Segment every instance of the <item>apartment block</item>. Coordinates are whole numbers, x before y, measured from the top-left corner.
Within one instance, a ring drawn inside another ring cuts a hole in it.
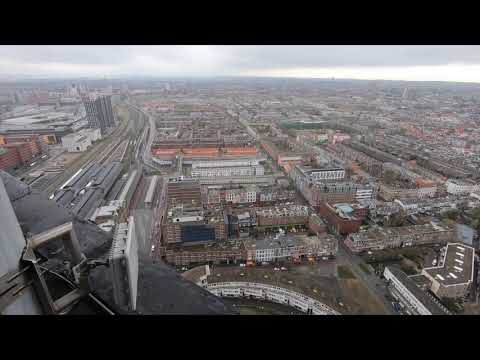
[[[455,236],[454,229],[438,225],[433,223],[430,224],[385,228],[378,228],[366,231],[351,234],[350,233],[344,243],[354,252],[359,252],[369,250],[381,250],[387,248],[396,248],[406,246],[411,246],[438,243],[442,244],[454,240]]]

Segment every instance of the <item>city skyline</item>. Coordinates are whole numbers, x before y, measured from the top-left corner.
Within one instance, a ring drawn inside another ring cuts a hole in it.
[[[227,76],[162,78],[157,74],[84,80],[69,78],[0,82],[0,228],[0,314],[219,315],[480,315],[479,293],[480,203],[480,85],[473,83],[386,81],[327,79],[260,78]],[[252,52],[231,47],[228,54],[238,62],[212,60],[221,71],[287,73],[292,75],[316,61],[345,73],[353,63],[379,75],[377,59],[385,49],[369,49],[369,56],[353,58],[354,48],[339,47],[335,58],[324,59],[326,48],[249,48]],[[412,65],[445,67],[461,58],[467,68],[477,66],[475,51],[445,52],[445,48],[404,48],[387,64],[409,72]],[[81,48],[73,55],[64,48],[46,48],[41,59],[33,53],[16,54],[25,63],[56,58],[70,64],[83,62],[84,70],[102,61],[109,67],[109,59]],[[282,51],[310,51],[310,58],[292,60],[280,57]],[[110,61],[126,71],[126,57],[111,50]],[[174,48],[169,61],[188,68]]]

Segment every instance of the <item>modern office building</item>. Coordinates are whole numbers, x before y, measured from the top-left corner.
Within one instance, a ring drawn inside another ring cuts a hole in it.
[[[375,199],[377,194],[378,188],[374,182],[366,182],[360,183],[345,179],[345,170],[339,163],[333,162],[329,162],[316,169],[305,166],[296,165],[289,175],[292,179],[297,189],[309,203],[312,206],[318,206],[324,202],[329,202],[333,203],[340,202],[350,202]]]
[[[207,177],[230,176],[247,176],[264,175],[264,168],[259,164],[261,159],[253,159],[222,160],[208,161],[196,161],[192,163],[192,177]]]
[[[181,245],[194,245],[214,241],[226,240],[227,235],[228,221],[225,215],[220,211],[213,213],[206,212],[201,208],[184,208],[182,205],[169,208],[165,223],[162,225],[165,236],[165,244],[183,243]]]
[[[93,99],[89,97],[84,97],[83,102],[87,116],[88,126],[91,128],[100,128],[103,134],[106,128],[114,126],[114,116],[112,107],[111,96],[105,95],[101,95]]]
[[[407,226],[384,228],[375,228],[365,231],[349,234],[344,243],[353,251],[357,252],[369,250],[380,250],[388,248],[395,248],[407,246],[441,243],[447,243],[455,238],[455,231],[451,228],[444,227],[434,223],[429,223],[422,225]]]
[[[450,298],[458,298],[466,295],[470,286],[473,282],[474,276],[474,262],[475,252],[474,248],[465,245],[461,243],[449,243],[441,260],[438,266],[422,269],[422,274],[431,281],[431,291],[441,298],[445,297]]]

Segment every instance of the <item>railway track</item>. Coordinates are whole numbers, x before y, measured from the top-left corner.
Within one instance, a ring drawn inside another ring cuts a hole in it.
[[[119,142],[108,155],[108,156],[103,159],[100,163],[103,164],[109,163],[115,161],[121,162],[125,156],[126,150],[129,144],[129,140],[126,140]]]
[[[48,194],[52,194],[55,191],[68,179],[80,169],[85,167],[93,163],[98,163],[103,164],[115,151],[127,134],[129,128],[128,121],[124,121],[109,135],[105,142],[88,151],[79,158],[74,164],[50,181],[45,190]]]

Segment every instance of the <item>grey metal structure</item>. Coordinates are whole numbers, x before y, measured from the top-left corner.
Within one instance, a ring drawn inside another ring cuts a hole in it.
[[[0,314],[147,314],[237,314],[236,310],[205,290],[185,280],[173,269],[162,262],[151,259],[149,255],[137,250],[133,241],[125,243],[125,247],[115,247],[126,254],[124,270],[129,282],[122,283],[129,289],[123,294],[131,305],[119,306],[114,295],[115,285],[112,280],[110,256],[113,242],[112,235],[103,231],[95,224],[80,220],[54,201],[48,200],[47,194],[31,192],[29,187],[4,172],[0,171],[0,180],[5,181],[6,189],[0,184],[0,228]],[[137,234],[132,226],[131,239]]]
[[[114,293],[114,298],[117,306],[128,307],[128,310],[136,311],[138,276],[138,245],[135,230],[134,218],[130,217],[127,223],[122,223],[117,225],[116,231],[113,242],[109,260]]]
[[[29,270],[32,274],[33,285],[45,313],[48,314],[59,314],[66,308],[89,294],[88,275],[86,271],[88,266],[86,256],[81,252],[79,243],[73,228],[73,224],[70,222],[56,227],[34,236],[28,239],[26,248],[21,259],[25,264],[25,268],[29,268]],[[62,238],[65,247],[69,252],[73,265],[72,269],[78,287],[72,290],[58,299],[54,300],[44,278],[36,256],[33,250],[45,245],[52,240]]]
[[[0,178],[0,268],[0,284],[5,282],[5,287],[0,286],[0,293],[4,293],[7,289],[12,287],[14,279],[7,275],[18,271],[19,261],[26,243],[23,234],[3,183],[2,178]],[[17,294],[13,294],[14,290],[13,290],[9,297],[9,301],[2,310],[1,306],[2,302],[0,297],[0,314],[9,314],[13,315],[18,314],[27,314],[32,315],[37,314],[41,314],[41,309],[34,294],[32,289],[26,289],[16,300]],[[19,189],[16,193],[21,194],[23,189]],[[4,282],[1,281],[2,277],[6,277]]]

